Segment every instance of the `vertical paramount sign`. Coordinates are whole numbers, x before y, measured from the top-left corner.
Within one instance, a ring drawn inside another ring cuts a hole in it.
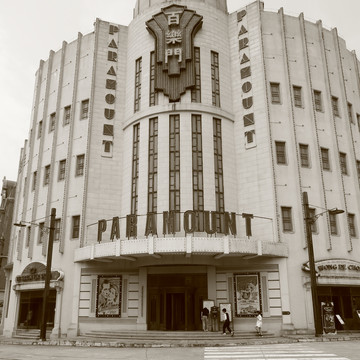
[[[153,16],[152,19],[146,22],[148,31],[155,37],[155,54],[156,58],[155,75],[155,89],[161,91],[168,96],[170,102],[175,102],[180,100],[180,96],[185,93],[186,89],[195,86],[195,71],[193,55],[193,40],[196,34],[202,25],[202,16],[197,15],[195,11],[188,10],[186,6],[172,5],[163,8],[161,12]]]

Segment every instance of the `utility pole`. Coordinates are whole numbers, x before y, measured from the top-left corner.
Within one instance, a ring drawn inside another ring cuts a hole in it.
[[[48,246],[46,271],[43,298],[42,319],[40,331],[40,338],[42,341],[46,341],[46,336],[47,314],[47,310],[49,290],[50,286],[51,274],[52,254],[53,250],[53,245],[55,225],[56,209],[52,207],[51,212],[50,221]]]
[[[317,337],[321,336],[323,332],[321,319],[318,304],[318,300],[317,285],[313,246],[311,225],[317,219],[311,219],[307,192],[303,192],[303,202],[305,218],[306,230],[307,243],[309,263],[310,274],[311,286],[312,300],[314,319],[315,332],[315,336]]]

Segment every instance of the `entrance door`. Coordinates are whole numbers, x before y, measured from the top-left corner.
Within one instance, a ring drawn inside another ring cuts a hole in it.
[[[42,318],[43,295],[43,291],[29,291],[25,292],[21,292],[20,297],[20,302],[18,322],[18,328],[29,329],[39,329],[41,324]],[[50,290],[49,294],[47,312],[47,327],[53,327],[54,323],[54,317],[56,297],[56,290]]]
[[[156,275],[148,275],[148,303],[147,320],[149,330],[166,330],[173,331],[180,330],[184,331],[201,330],[201,323],[200,314],[202,307],[202,301],[207,298],[207,278],[206,274],[158,274]]]

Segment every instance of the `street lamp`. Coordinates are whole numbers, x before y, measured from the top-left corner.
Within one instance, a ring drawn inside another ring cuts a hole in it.
[[[46,270],[45,279],[43,298],[42,317],[41,325],[40,330],[40,338],[42,341],[46,341],[46,335],[47,313],[48,297],[50,285],[51,276],[51,272],[52,256],[54,235],[55,225],[56,209],[52,208],[51,210],[49,232],[49,236],[48,245]],[[14,223],[15,227],[16,226],[22,227],[27,226],[20,221],[20,223]],[[38,224],[29,222],[33,225],[38,226]],[[45,229],[41,229],[42,232]]]
[[[327,212],[331,214],[336,215],[343,213],[345,211],[336,208],[327,210],[312,217],[310,216],[310,212],[307,192],[303,192],[303,201],[306,229],[307,246],[308,250],[309,266],[310,273],[311,287],[313,309],[315,330],[315,336],[317,337],[322,335],[322,323],[318,306],[318,302],[317,285],[313,246],[311,225],[322,215]]]

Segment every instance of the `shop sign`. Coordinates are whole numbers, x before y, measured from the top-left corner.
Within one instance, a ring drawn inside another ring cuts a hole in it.
[[[342,259],[336,259],[332,260],[328,259],[330,260],[326,260],[315,262],[315,266],[317,273],[321,276],[325,276],[331,273],[332,276],[337,275],[343,277],[347,277],[352,276],[360,277],[360,262],[350,260]],[[309,271],[309,267],[308,262],[302,266],[304,270]]]
[[[20,276],[16,276],[16,282],[19,283],[30,282],[41,281],[45,281],[46,273],[47,272],[34,272],[34,273],[19,275]],[[61,276],[60,272],[58,271],[52,271],[51,274],[51,280],[58,280]]]

